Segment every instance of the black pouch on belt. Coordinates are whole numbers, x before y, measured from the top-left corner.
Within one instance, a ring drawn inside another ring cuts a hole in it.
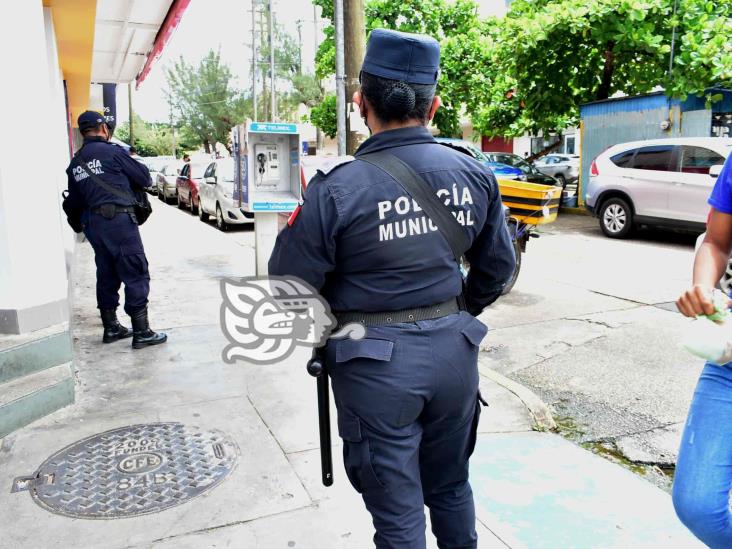
[[[104,204],[99,207],[99,211],[102,216],[107,219],[113,219],[117,213],[116,204]]]

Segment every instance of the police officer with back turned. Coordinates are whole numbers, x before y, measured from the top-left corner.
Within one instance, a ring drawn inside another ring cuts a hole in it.
[[[148,168],[131,157],[120,146],[110,143],[111,133],[102,114],[87,110],[78,117],[78,127],[84,139],[83,145],[67,169],[69,200],[77,210],[85,210],[82,219],[84,233],[94,250],[97,270],[97,301],[104,327],[103,342],[108,343],[132,336],[132,347],[137,349],[166,342],[167,334],[153,332],[149,327],[147,309],[149,286],[148,264],[141,239],[133,206],[134,202],[133,190],[151,186],[151,179]],[[118,323],[116,312],[119,302],[119,290],[122,282],[125,286],[125,311],[131,317],[132,331]],[[101,186],[92,175],[120,191],[119,195]]]
[[[343,440],[344,463],[349,480],[362,497],[374,521],[376,548],[425,548],[424,504],[429,508],[433,532],[440,548],[476,548],[477,542],[473,496],[468,479],[468,460],[474,449],[480,408],[477,361],[479,346],[488,329],[474,317],[499,296],[516,263],[495,178],[489,170],[470,157],[436,142],[426,127],[441,104],[434,92],[439,72],[439,43],[430,37],[379,29],[371,32],[360,78],[362,87],[353,97],[372,134],[359,148],[353,160],[317,174],[309,184],[302,205],[279,236],[269,264],[270,275],[294,275],[313,285],[329,302],[340,325],[357,320],[368,326],[365,339],[331,339],[325,348],[325,359],[337,406],[339,434]],[[465,285],[448,241],[424,210],[389,173],[365,157],[385,150],[412,169],[451,212],[467,236],[469,272]]]

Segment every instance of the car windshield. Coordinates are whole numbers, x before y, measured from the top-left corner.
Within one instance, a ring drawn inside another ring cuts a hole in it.
[[[493,162],[496,162],[509,165],[519,169],[525,174],[533,173],[534,170],[530,164],[516,155],[509,154],[492,153],[488,155]]]
[[[439,142],[457,149],[461,149],[469,154],[478,160],[484,162],[489,160],[487,156],[474,145],[467,141],[456,140],[446,139],[438,139],[438,143]]]
[[[161,171],[171,159],[147,158],[142,160],[146,165],[150,171]]]
[[[208,165],[204,164],[191,164],[190,167],[189,177],[192,179],[198,179],[202,178],[205,171]]]
[[[472,156],[477,159],[481,161],[489,161],[485,154],[472,144],[466,143],[460,143],[460,146],[462,146],[469,150]]]
[[[219,181],[228,182],[234,182],[234,164],[232,159],[231,161],[219,163],[217,169],[217,177]]]

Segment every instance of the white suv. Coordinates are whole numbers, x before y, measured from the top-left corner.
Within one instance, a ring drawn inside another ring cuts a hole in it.
[[[623,238],[628,236],[636,225],[648,225],[704,231],[709,208],[707,200],[722,166],[732,150],[732,138],[672,138],[632,142],[616,145],[604,151],[592,162],[586,197],[586,208],[599,218],[601,229],[607,237]]]
[[[244,211],[238,198],[234,175],[234,158],[216,160],[209,164],[203,175],[203,180],[199,186],[199,220],[206,222],[210,216],[214,216],[218,228],[222,231],[226,231],[230,225],[251,223],[255,221],[252,213]]]

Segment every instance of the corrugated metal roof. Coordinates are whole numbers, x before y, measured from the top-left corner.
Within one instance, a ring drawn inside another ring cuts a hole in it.
[[[619,112],[637,112],[647,110],[652,110],[669,105],[669,99],[662,91],[649,94],[636,96],[616,98],[601,101],[597,101],[580,106],[581,117],[596,116],[604,115]]]
[[[637,112],[653,110],[664,107],[679,106],[682,112],[701,110],[707,110],[706,98],[693,95],[688,96],[684,101],[667,97],[663,91],[628,97],[611,98],[606,100],[587,103],[580,106],[581,118],[591,117],[623,112]],[[723,94],[723,100],[712,104],[711,108],[712,112],[732,112],[732,90],[717,88],[712,88],[706,91],[713,94]]]

